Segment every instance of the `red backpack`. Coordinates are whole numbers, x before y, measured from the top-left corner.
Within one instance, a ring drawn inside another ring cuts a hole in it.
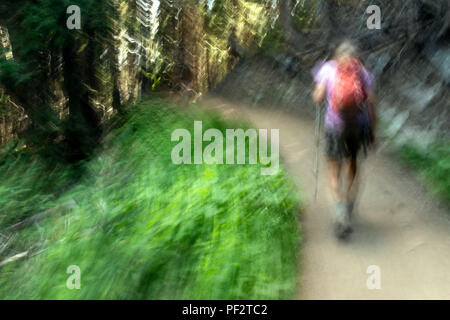
[[[340,113],[344,113],[347,111],[354,111],[361,107],[367,98],[367,94],[364,86],[362,73],[363,67],[362,63],[356,58],[350,57],[343,60],[338,64],[335,84],[331,100],[331,106],[334,111]]]

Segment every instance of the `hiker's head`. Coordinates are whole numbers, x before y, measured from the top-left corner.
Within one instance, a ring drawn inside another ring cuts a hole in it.
[[[337,48],[335,51],[334,55],[334,59],[338,61],[348,57],[354,57],[358,56],[358,49],[357,47],[352,41],[348,40],[344,40]]]

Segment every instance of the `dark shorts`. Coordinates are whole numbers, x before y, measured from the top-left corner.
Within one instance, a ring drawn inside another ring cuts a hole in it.
[[[329,130],[325,130],[325,137],[326,143],[325,149],[326,155],[329,161],[341,161],[353,157],[357,157],[360,150],[362,149],[366,155],[370,139],[369,130],[363,126],[355,125],[348,125],[340,132]]]

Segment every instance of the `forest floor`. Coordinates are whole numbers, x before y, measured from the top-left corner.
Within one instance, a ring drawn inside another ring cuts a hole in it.
[[[322,153],[320,160],[319,197],[318,202],[314,202],[315,177],[313,173],[315,154],[314,120],[280,109],[254,108],[212,97],[202,102],[207,106],[225,115],[229,118],[247,119],[257,128],[280,129],[280,150],[283,164],[293,177],[294,181],[304,192],[307,203],[307,207],[301,218],[303,233],[303,246],[300,258],[301,263],[297,286],[297,299],[448,299],[450,293],[450,218],[446,209],[428,196],[425,189],[414,173],[402,166],[385,154],[372,152],[362,166],[360,197],[354,217],[354,232],[347,241],[337,241],[332,232],[331,206],[326,177],[326,164]],[[381,289],[368,289],[367,282],[373,271],[367,269],[374,265],[379,267],[381,278]]]

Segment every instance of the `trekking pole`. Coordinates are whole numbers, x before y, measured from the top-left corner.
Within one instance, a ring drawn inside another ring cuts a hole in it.
[[[319,181],[318,183],[319,171],[319,162],[320,142],[320,137],[322,118],[321,120],[322,108],[320,105],[316,107],[316,121],[315,128],[316,148],[315,164],[314,171],[316,183],[315,190],[315,201],[319,200],[318,199],[318,187]]]

